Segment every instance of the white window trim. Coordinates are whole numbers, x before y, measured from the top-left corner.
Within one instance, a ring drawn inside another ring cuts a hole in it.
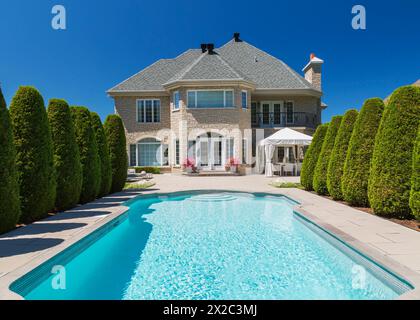
[[[248,109],[248,91],[246,90],[242,90],[241,93],[241,105],[242,109]],[[243,103],[242,98],[242,94],[245,93],[245,108],[242,103]]]
[[[161,101],[160,99],[152,98],[150,99],[137,99],[136,102],[136,122],[138,123],[145,124],[160,123],[161,121],[162,111],[161,113],[162,106]],[[152,121],[150,122],[146,122],[146,101],[152,101]],[[154,105],[153,101],[159,101],[159,121],[154,121]],[[144,101],[143,118],[144,121],[139,121],[139,105],[140,101]]]
[[[172,110],[175,111],[181,110],[180,109],[180,93],[179,91],[175,91],[174,93],[173,91],[173,106]],[[176,102],[175,95],[178,94],[178,106],[176,106]]]
[[[196,90],[187,90],[187,109],[230,109],[235,108],[235,94],[234,89],[198,89]],[[200,90],[201,92],[206,91],[223,91],[224,102],[223,103],[224,107],[218,107],[214,108],[210,107],[198,107],[197,94]],[[232,92],[233,105],[228,107],[226,105],[226,92]],[[189,93],[192,93],[190,92],[194,92],[195,106],[190,108],[189,103]]]

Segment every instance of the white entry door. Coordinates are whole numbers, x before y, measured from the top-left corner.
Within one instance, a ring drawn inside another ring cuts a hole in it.
[[[196,154],[197,156],[197,163],[199,167],[203,170],[222,170],[225,163],[226,153],[224,148],[225,144],[224,139],[220,136],[215,137],[199,137],[199,143],[196,144],[197,150]]]

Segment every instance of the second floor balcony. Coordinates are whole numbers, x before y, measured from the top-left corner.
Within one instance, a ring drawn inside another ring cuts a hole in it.
[[[315,128],[318,124],[319,120],[317,119],[317,115],[311,113],[301,112],[252,112],[251,121],[252,127],[263,128],[288,127],[300,127]]]

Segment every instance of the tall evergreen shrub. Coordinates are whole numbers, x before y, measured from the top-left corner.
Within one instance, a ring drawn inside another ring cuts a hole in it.
[[[99,192],[101,180],[100,162],[96,140],[91,118],[90,111],[85,107],[71,107],[71,111],[76,133],[76,141],[79,147],[80,159],[82,167],[83,179],[82,188],[80,198],[80,203],[86,203],[95,200]]]
[[[19,190],[17,169],[15,162],[16,152],[13,139],[13,133],[9,113],[0,87],[0,234],[9,231],[15,227],[20,217],[20,207]]]
[[[55,202],[55,209],[58,211],[63,211],[76,206],[80,198],[82,183],[82,167],[80,161],[79,149],[76,140],[75,130],[69,106],[66,101],[59,99],[50,99],[48,109],[48,117],[51,129],[53,145],[54,159],[54,164],[56,172],[57,190]]]
[[[112,180],[112,173],[109,152],[109,148],[107,140],[103,126],[100,118],[97,113],[91,112],[92,123],[95,134],[96,141],[98,146],[98,154],[100,159],[101,167],[101,182],[98,196],[102,197],[109,194],[111,186]]]
[[[309,191],[313,190],[313,178],[315,169],[326,133],[328,129],[329,123],[325,124],[319,125],[313,137],[312,142],[307,151],[304,158],[301,171],[301,183],[305,189]]]
[[[125,184],[127,177],[128,163],[128,159],[126,145],[126,140],[124,127],[121,118],[117,115],[109,115],[106,120],[104,126],[109,146],[109,151],[111,163],[112,173],[112,183],[111,192],[118,192],[122,190]]]
[[[371,160],[375,142],[375,137],[377,133],[385,105],[380,98],[372,98],[365,101],[355,123],[353,133],[351,137],[345,163],[341,186],[344,200],[352,205],[365,207],[369,205],[368,196],[368,184]]]
[[[395,90],[391,97],[389,102],[385,109],[378,133],[376,137],[370,173],[368,189],[368,195],[370,204],[376,214],[381,215],[401,217],[406,217],[410,215],[409,199],[410,195],[412,168],[413,151],[420,120],[420,87],[406,86]]]
[[[415,147],[413,154],[413,161],[411,185],[410,202],[410,207],[414,216],[420,221],[420,125],[419,127]]]
[[[35,88],[27,86],[22,86],[18,90],[12,100],[10,108],[10,115],[13,128],[14,141],[16,149],[16,162],[18,174],[18,179],[20,187],[21,211],[21,217],[20,221],[23,223],[29,223],[46,216],[48,212],[54,208],[56,189],[56,180],[53,157],[53,151],[51,133],[43,98]]]
[[[322,147],[321,152],[319,156],[315,170],[313,182],[313,186],[315,191],[320,195],[324,195],[328,194],[327,183],[327,174],[329,162],[334,145],[337,134],[341,124],[342,116],[336,116],[332,118],[332,119],[326,134]]]
[[[352,134],[354,125],[357,118],[358,114],[357,110],[351,109],[346,112],[342,120],[336,139],[329,163],[328,167],[327,178],[327,185],[328,191],[332,198],[336,200],[342,200],[343,198],[341,186],[343,172],[347,153],[350,139]]]

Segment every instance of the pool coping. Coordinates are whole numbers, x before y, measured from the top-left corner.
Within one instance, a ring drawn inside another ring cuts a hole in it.
[[[412,285],[415,288],[397,297],[398,300],[420,300],[420,274],[403,265],[379,251],[363,243],[342,230],[331,225],[306,210],[304,201],[299,201],[283,193],[265,192],[251,192],[238,189],[234,190],[218,189],[192,189],[172,192],[162,192],[155,190],[147,193],[143,193],[144,190],[139,191],[127,200],[112,208],[112,212],[107,215],[103,218],[86,227],[81,231],[65,240],[61,243],[51,248],[42,251],[23,265],[4,275],[0,276],[0,300],[25,300],[22,296],[10,290],[10,285],[14,282],[60,253],[107,224],[124,214],[129,210],[128,204],[138,198],[144,196],[148,197],[190,193],[214,193],[219,192],[246,193],[254,195],[260,195],[278,197],[283,197],[295,203],[293,210],[320,228],[330,233],[359,253],[388,270]]]
[[[374,262],[385,268],[390,272],[403,279],[415,288],[403,294],[396,298],[398,300],[420,300],[420,275],[412,270],[389,257],[379,251],[372,248],[345,232],[323,221],[314,215],[305,210],[304,205],[297,205],[294,209],[294,211],[300,214],[320,228],[330,233],[358,252],[360,254],[365,256]]]
[[[32,271],[52,258],[101,228],[126,213],[130,208],[122,204],[116,209],[114,208],[113,212],[109,214],[99,221],[96,221],[73,236],[54,247],[42,251],[25,264],[6,274],[0,277],[0,300],[26,300],[22,296],[12,291],[10,287],[13,283],[28,273]],[[140,196],[139,195],[133,196],[135,197]]]

